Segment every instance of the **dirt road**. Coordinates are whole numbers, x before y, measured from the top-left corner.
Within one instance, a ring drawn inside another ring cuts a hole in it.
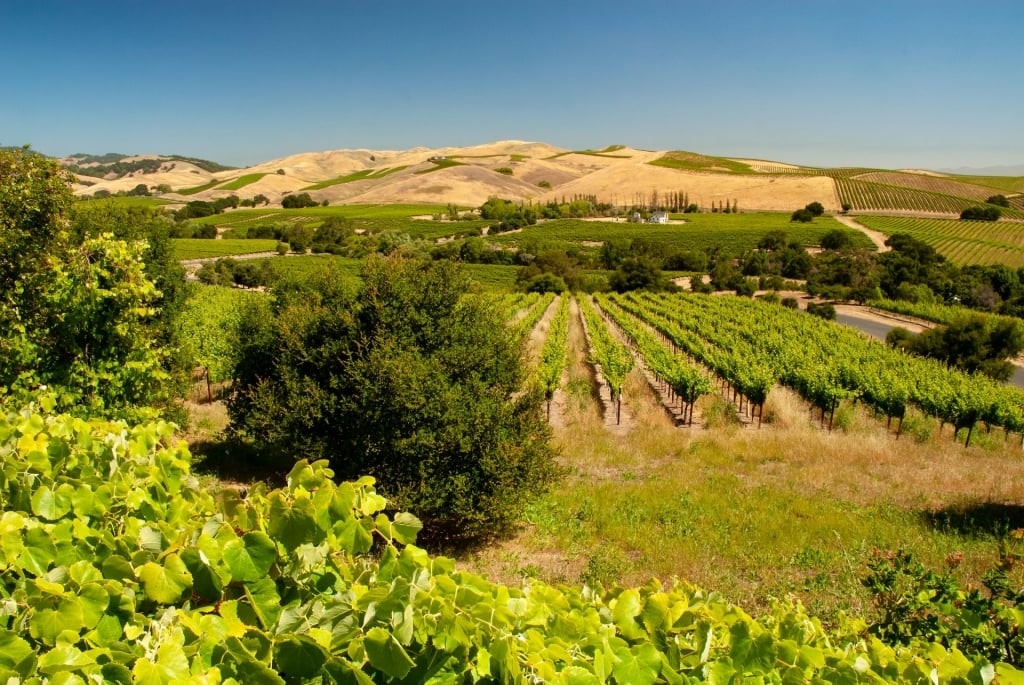
[[[833,217],[838,221],[846,226],[864,233],[876,245],[878,252],[886,252],[891,250],[890,246],[885,245],[886,235],[880,232],[869,228],[860,223],[850,216],[837,214]]]

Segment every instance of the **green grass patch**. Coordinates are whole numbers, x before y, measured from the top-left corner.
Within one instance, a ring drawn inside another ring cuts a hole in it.
[[[515,233],[499,234],[487,239],[501,245],[528,245],[531,249],[571,249],[593,254],[601,249],[594,244],[612,240],[628,241],[640,239],[652,242],[677,251],[697,251],[714,246],[720,246],[725,254],[736,256],[746,250],[755,249],[758,243],[769,231],[780,230],[785,232],[788,240],[794,240],[806,246],[817,246],[825,232],[835,229],[848,230],[831,216],[823,216],[808,224],[791,223],[788,214],[775,213],[721,214],[686,214],[686,224],[635,224],[623,221],[611,221],[600,222],[565,219],[547,221]],[[872,242],[860,232],[848,231],[857,247],[872,248]]]
[[[649,162],[650,165],[680,170],[726,173],[735,174],[753,174],[758,173],[747,164],[726,158],[709,156],[685,151],[672,151],[666,153],[661,157]]]
[[[599,151],[591,150],[577,150],[558,153],[545,159],[555,159],[574,154],[617,159],[630,159],[632,155],[621,155],[609,154],[613,151],[624,149],[623,145],[613,145]]]
[[[447,206],[439,204],[386,204],[374,205],[349,204],[345,205],[324,206],[296,209],[268,208],[242,209],[192,220],[197,223],[229,226],[236,223],[268,223],[300,219],[311,221],[321,221],[325,218],[335,216],[356,219],[406,219],[413,216],[432,215],[445,212]]]
[[[366,169],[357,171],[350,174],[319,182],[315,184],[303,188],[303,190],[319,190],[333,186],[363,180],[379,179],[403,170],[408,166],[402,165],[397,167],[377,169]]]
[[[276,250],[277,240],[253,239],[203,239],[181,238],[172,240],[173,252],[176,259],[183,260],[217,257],[224,257],[272,251]]]
[[[78,198],[77,201],[95,204],[103,203],[108,206],[132,208],[137,207],[150,207],[154,208],[173,203],[172,201],[160,198],[140,196],[114,196],[103,198],[92,198],[87,196]]]
[[[479,285],[480,289],[484,291],[505,292],[515,290],[515,281],[520,268],[516,266],[476,264],[466,264],[462,266],[473,282]]]
[[[460,162],[455,159],[449,158],[444,159],[430,160],[434,167],[414,172],[418,175],[421,175],[434,172],[442,169],[465,165],[465,162]]]
[[[862,581],[874,549],[905,549],[932,568],[943,569],[946,555],[962,551],[965,561],[955,574],[976,583],[982,572],[997,561],[999,535],[1014,527],[971,517],[970,512],[1014,489],[1010,484],[998,488],[1001,494],[970,494],[973,468],[1019,468],[1019,454],[972,448],[970,457],[959,447],[891,440],[877,444],[878,423],[865,416],[866,427],[839,439],[802,425],[789,430],[768,426],[758,433],[734,426],[680,430],[652,418],[661,408],[643,402],[639,385],[627,386],[626,397],[633,411],[640,411],[638,429],[616,436],[587,414],[588,388],[582,389],[583,403],[571,410],[556,433],[570,475],[556,490],[530,507],[527,525],[511,545],[501,546],[484,570],[513,578],[527,575],[558,583],[598,582],[631,586],[655,577],[667,581],[675,577],[719,593],[749,610],[768,607],[774,598],[795,596],[814,614],[830,620],[843,611],[870,618],[874,610]],[[919,473],[936,468],[935,479],[950,478],[951,490],[929,490],[933,478]],[[702,414],[717,398],[701,401]],[[863,448],[886,456],[861,455]]]
[[[189,196],[208,190],[216,186],[222,182],[220,179],[214,179],[207,183],[189,188],[181,189],[174,191],[175,193]]]
[[[268,174],[266,173],[255,173],[244,175],[227,183],[218,187],[221,190],[238,190],[246,186],[254,183],[258,181]]]

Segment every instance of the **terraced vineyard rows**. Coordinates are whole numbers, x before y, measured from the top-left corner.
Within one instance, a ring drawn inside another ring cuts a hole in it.
[[[519,319],[514,319],[515,313],[507,318],[515,336],[520,340],[525,339],[541,319],[544,313],[556,296],[552,293],[546,293],[535,298],[529,297],[519,308],[526,308],[526,312]]]
[[[835,178],[837,190],[842,203],[851,205],[852,209],[857,211],[886,210],[912,211],[951,214],[959,215],[962,209],[979,204],[969,199],[940,193],[890,185],[848,177]]]
[[[965,221],[949,219],[929,219],[905,217],[860,216],[857,220],[870,228],[888,234],[905,233],[930,245],[952,262],[959,264],[1003,264],[1016,268],[1024,265],[1024,223],[1000,221],[996,222]]]
[[[611,400],[616,405],[616,423],[621,422],[621,397],[623,384],[626,376],[633,367],[634,362],[630,349],[618,341],[608,328],[607,323],[589,299],[580,297],[579,302],[585,329],[591,352],[591,363],[600,368],[600,372],[609,387]]]
[[[751,394],[772,386],[774,379],[790,388],[830,415],[841,400],[854,397],[891,418],[902,418],[910,405],[957,428],[967,428],[966,443],[977,421],[1024,434],[1024,393],[981,376],[965,374],[932,360],[912,356],[891,349],[852,330],[765,302],[727,297],[714,297],[680,293],[671,296],[635,295],[613,297],[613,301],[659,330],[685,351],[728,380],[756,404],[764,399]],[[752,376],[753,384],[743,379],[744,372]]]
[[[744,398],[752,415],[756,413],[760,421],[764,404],[769,392],[778,380],[777,374],[766,364],[754,361],[744,341],[737,339],[732,341],[733,347],[721,351],[702,337],[696,327],[683,325],[662,313],[654,301],[643,301],[632,295],[624,297],[611,297],[610,302],[649,326],[662,335],[676,350],[684,352],[692,358],[712,371],[724,383],[723,390],[735,401],[739,400],[740,411],[744,410]],[[749,363],[739,364],[736,359],[748,358]]]
[[[856,176],[856,180],[907,188],[961,197],[983,202],[988,198],[999,192],[991,187],[956,180],[944,177],[900,172],[869,172]]]
[[[599,296],[597,301],[602,310],[608,315],[624,336],[628,338],[657,382],[666,386],[669,392],[669,400],[681,402],[682,422],[692,426],[694,405],[699,398],[712,392],[713,385],[706,372],[669,348],[644,324],[630,315],[613,303],[607,297]]]
[[[989,314],[961,306],[956,306],[934,303],[916,303],[903,300],[892,300],[884,299],[867,301],[867,305],[874,309],[912,317],[940,324],[948,324],[962,317],[981,317],[987,320],[994,320],[1022,325],[1019,318]]]
[[[547,404],[547,416],[550,421],[551,405],[554,395],[560,384],[563,371],[566,365],[568,350],[567,345],[569,322],[569,303],[572,296],[562,295],[559,300],[558,308],[551,322],[550,327],[541,352],[540,363],[536,373],[537,379],[544,393]]]

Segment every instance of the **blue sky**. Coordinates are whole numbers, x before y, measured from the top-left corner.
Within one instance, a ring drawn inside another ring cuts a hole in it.
[[[78,152],[177,153],[243,166],[298,152],[344,148],[398,149],[478,144],[503,139],[540,141],[575,149],[621,144],[648,149],[675,149],[821,165],[862,165],[895,168],[1024,164],[1023,2],[724,0],[715,1],[424,1],[364,0],[360,2],[181,0],[172,3],[34,0],[0,0],[0,145],[29,145],[50,155]]]

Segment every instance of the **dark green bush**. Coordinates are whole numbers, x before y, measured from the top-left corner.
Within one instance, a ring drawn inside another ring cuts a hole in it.
[[[242,342],[230,410],[233,434],[251,441],[286,470],[297,458],[327,458],[341,480],[372,474],[395,507],[411,510],[429,523],[430,529],[451,534],[475,534],[502,531],[521,514],[530,496],[545,490],[556,474],[539,393],[525,392],[520,345],[487,300],[463,297],[468,281],[457,265],[447,260],[429,261],[373,256],[368,261],[358,290],[338,271],[325,271],[307,280],[285,282],[275,288],[272,312],[261,309],[244,315],[239,337]]]

